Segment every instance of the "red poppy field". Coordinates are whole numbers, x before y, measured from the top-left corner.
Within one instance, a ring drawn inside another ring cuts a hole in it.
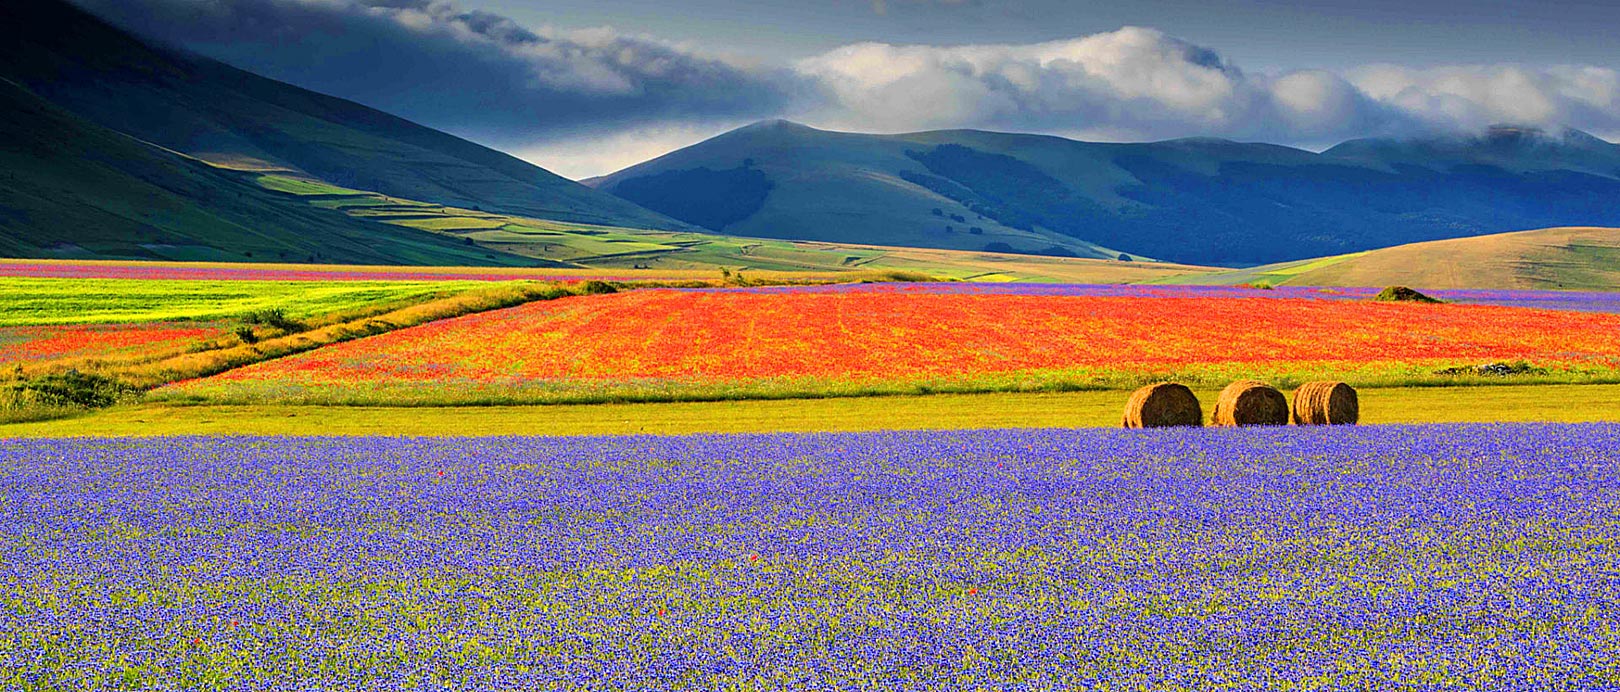
[[[148,323],[112,323],[77,325],[26,326],[0,326],[0,365],[41,365],[64,361],[78,361],[88,359],[147,358],[170,353],[178,353],[201,343],[227,335],[229,330],[218,322],[152,322]]]
[[[697,291],[651,290],[543,302],[447,320],[262,363],[159,390],[160,397],[204,400],[421,403],[521,401],[573,401],[838,395],[890,392],[1046,390],[1124,387],[1164,377],[1211,383],[1237,376],[1259,376],[1283,384],[1318,377],[1334,377],[1369,386],[1455,381],[1456,376],[1436,372],[1452,366],[1521,361],[1558,382],[1612,379],[1620,368],[1620,315],[1461,304],[1428,305],[1300,298],[1186,294],[1143,296],[964,291],[912,287],[841,291]]]

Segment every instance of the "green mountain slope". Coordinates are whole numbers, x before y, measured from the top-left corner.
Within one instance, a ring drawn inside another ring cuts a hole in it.
[[[0,255],[16,257],[80,257],[197,260],[313,261],[388,264],[536,264],[534,260],[472,246],[430,233],[386,225],[315,207],[295,197],[261,188],[248,174],[228,172],[91,124],[47,102],[10,81],[0,80],[0,195]]]
[[[780,121],[752,125],[587,183],[668,214],[727,234],[976,250],[994,241],[1022,252],[1038,252],[1053,245],[1082,251],[1097,248],[1179,262],[1241,266],[1360,251],[1412,242],[1562,225],[1620,225],[1620,147],[1574,131],[1553,135],[1503,127],[1484,136],[1411,142],[1360,140],[1320,154],[1282,146],[1201,139],[1135,144],[1086,143],[1056,137],[969,131],[944,131],[882,136],[829,132]]]
[[[149,45],[60,0],[0,3],[0,78],[10,79],[80,117],[113,130],[223,166],[301,174],[343,186],[419,200],[566,221],[655,228],[685,228],[681,223],[560,177],[519,159],[357,104],[260,77],[208,59]]]
[[[911,138],[874,136],[822,131],[783,121],[772,121],[746,127],[587,184],[712,230],[743,236],[920,247],[1115,258],[1120,252],[1086,240],[979,210],[960,184],[934,175],[907,154],[925,146]],[[1010,176],[1005,183],[1015,187],[1023,182]],[[986,176],[999,176],[1001,172],[984,169]]]
[[[1277,285],[1334,286],[1371,286],[1406,285],[1430,289],[1517,289],[1620,290],[1620,228],[1573,227],[1534,230],[1402,245],[1362,253],[1256,267],[1252,269],[1168,278],[1161,282],[1228,285],[1265,282]]]

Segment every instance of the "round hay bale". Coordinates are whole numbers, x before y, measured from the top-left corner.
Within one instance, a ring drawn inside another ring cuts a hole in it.
[[[1294,395],[1291,417],[1295,425],[1321,425],[1356,424],[1359,419],[1359,403],[1356,390],[1344,382],[1323,381],[1307,383],[1298,388]]]
[[[1138,389],[1131,395],[1124,412],[1123,425],[1127,428],[1152,428],[1185,426],[1198,427],[1203,425],[1203,414],[1201,406],[1196,397],[1188,387],[1174,383],[1158,383]]]
[[[1286,425],[1289,421],[1289,407],[1287,399],[1280,391],[1265,383],[1248,380],[1240,380],[1230,384],[1221,392],[1213,413],[1213,425],[1225,427],[1264,425]]]

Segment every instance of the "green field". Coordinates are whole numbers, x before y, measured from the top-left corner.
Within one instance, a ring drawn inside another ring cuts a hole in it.
[[[411,304],[495,285],[484,281],[291,281],[95,279],[68,279],[0,277],[0,326],[224,319],[235,318],[257,310],[280,309],[290,317],[301,318],[358,310],[374,310]]]
[[[652,434],[867,431],[871,430],[1060,427],[1110,427],[1119,425],[1126,392],[1093,392],[907,396],[834,399],[636,404],[426,408],[319,406],[178,406],[150,404],[119,407],[52,421],[0,425],[0,437],[210,435],[408,435],[419,436]],[[1620,421],[1620,385],[1509,385],[1489,387],[1445,387],[1371,389],[1360,392],[1363,424],[1384,424],[1459,422],[1575,422]],[[1197,392],[1208,415],[1218,393],[1210,389]]]

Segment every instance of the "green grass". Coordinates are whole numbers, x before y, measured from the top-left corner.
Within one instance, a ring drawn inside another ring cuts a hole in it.
[[[298,281],[83,279],[0,277],[0,326],[21,325],[77,324],[179,320],[230,319],[257,310],[280,309],[291,317],[300,318],[341,312],[409,304],[493,285],[482,281]]]
[[[267,189],[298,195],[362,195],[367,194],[360,191],[344,188],[313,180],[287,177],[278,175],[265,175],[257,178],[258,184]]]
[[[1115,390],[1061,393],[1011,393],[802,400],[444,408],[284,406],[185,406],[146,404],[118,407],[50,421],[0,424],[0,437],[203,435],[418,435],[427,436],[741,433],[787,431],[822,432],[903,429],[961,429],[1039,427],[1110,427],[1118,425],[1126,394]],[[1473,422],[1569,422],[1620,421],[1620,385],[1543,385],[1531,386],[1388,388],[1361,391],[1363,424]],[[1197,391],[1208,415],[1217,395],[1213,389]]]

